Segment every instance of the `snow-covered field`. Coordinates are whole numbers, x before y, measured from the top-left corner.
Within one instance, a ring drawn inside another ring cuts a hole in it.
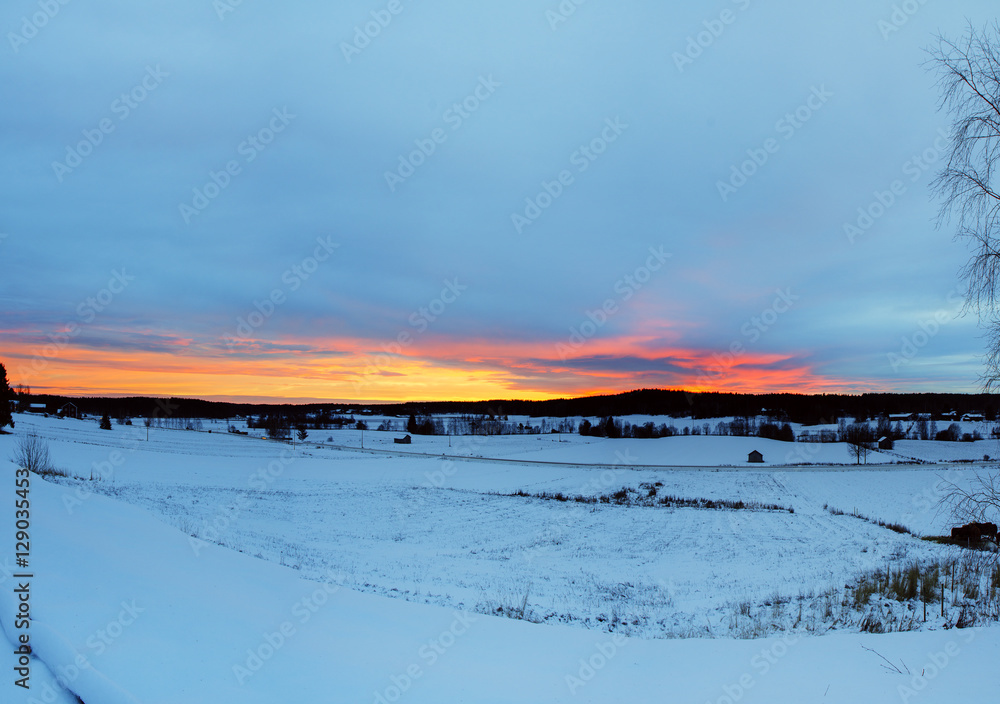
[[[79,479],[32,480],[33,684],[43,686],[45,661],[57,672],[80,654],[93,666],[71,682],[84,701],[176,702],[561,701],[883,701],[911,695],[922,701],[987,701],[995,690],[998,629],[944,630],[933,617],[922,632],[871,637],[823,612],[861,571],[950,554],[954,550],[826,510],[825,505],[904,525],[921,535],[946,533],[949,519],[935,510],[942,480],[965,481],[969,465],[807,466],[849,462],[843,445],[812,446],[718,436],[615,441],[574,436],[507,436],[475,440],[417,437],[409,447],[393,446],[392,435],[366,431],[361,452],[359,431],[316,431],[295,447],[213,429],[212,433],[150,429],[119,426],[100,432],[95,422],[16,416],[18,433],[33,428],[48,442],[55,465]],[[788,507],[790,511],[743,511],[585,504],[509,495],[516,491],[598,495],[641,485],[654,486],[659,496],[755,501]],[[0,621],[11,638],[14,578],[0,582]],[[907,664],[912,675],[890,674],[864,646]],[[929,461],[944,443],[916,442],[905,450]],[[14,505],[14,465],[0,487],[2,506]],[[30,702],[7,675],[2,701]],[[13,529],[0,547],[0,566],[13,566]],[[762,450],[769,465],[746,465],[749,450]],[[0,459],[11,455],[16,437],[1,436]],[[11,674],[14,662],[5,647],[0,667]],[[782,633],[764,639],[736,640],[761,633]]]

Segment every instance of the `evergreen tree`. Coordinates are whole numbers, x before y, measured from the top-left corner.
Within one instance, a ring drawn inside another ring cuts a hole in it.
[[[622,431],[621,426],[612,416],[608,416],[602,424],[602,433],[604,437],[613,438],[620,438],[622,435]]]
[[[0,364],[0,431],[7,425],[14,427],[14,421],[11,414],[10,403],[13,397],[7,378],[6,370],[3,364]]]
[[[795,442],[795,437],[794,432],[790,424],[787,423],[783,424],[779,433],[778,440],[786,442]]]
[[[264,418],[262,423],[266,429],[268,437],[275,440],[283,440],[289,438],[289,430],[283,418],[278,414],[271,414]]]
[[[893,434],[891,423],[887,415],[883,414],[878,417],[875,433],[876,438],[880,439],[883,437],[891,438]]]

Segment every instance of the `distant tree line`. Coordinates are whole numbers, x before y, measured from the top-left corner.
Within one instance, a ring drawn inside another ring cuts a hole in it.
[[[804,425],[816,425],[843,417],[874,421],[882,415],[919,414],[941,422],[951,410],[960,415],[975,412],[982,413],[987,421],[996,421],[999,407],[997,394],[880,394],[838,395],[693,393],[677,390],[643,389],[615,395],[542,401],[437,402],[371,405],[349,403],[281,404],[255,404],[208,401],[195,399],[138,397],[124,398],[72,398],[63,396],[31,394],[28,388],[14,386],[14,392],[19,404],[44,403],[52,414],[71,400],[84,414],[100,416],[107,413],[114,417],[144,418],[149,416],[226,419],[278,414],[294,424],[304,423],[311,427],[346,427],[346,421],[337,426],[337,418],[352,420],[366,412],[405,419],[412,415],[430,417],[443,415],[485,417],[521,416],[559,418],[583,417],[600,418],[634,415],[666,415],[694,420],[711,418],[773,416]]]
[[[998,406],[996,394],[879,394],[839,395],[692,393],[679,390],[643,389],[615,395],[541,401],[438,402],[372,405],[344,403],[284,404],[255,404],[207,401],[194,399],[138,397],[124,398],[76,398],[32,393],[26,386],[9,388],[21,411],[30,403],[45,404],[49,413],[56,413],[71,400],[82,414],[99,417],[107,414],[116,419],[143,418],[207,418],[217,419],[252,418],[255,427],[262,423],[293,428],[303,425],[311,429],[357,427],[358,417],[370,414],[399,418],[393,430],[404,431],[411,415],[423,424],[419,431],[440,434],[498,434],[574,432],[573,417],[601,418],[642,415],[691,419],[686,425],[690,434],[705,434],[703,419],[772,417],[780,432],[786,422],[809,426],[830,423],[839,418],[878,422],[889,415],[914,414],[925,418],[914,428],[904,428],[907,437],[924,438],[920,423],[945,422],[967,413],[981,413],[987,422],[997,421]],[[639,431],[640,436],[668,433],[657,426],[651,432],[643,425]],[[538,422],[510,422],[511,415],[538,418]],[[828,436],[817,429],[816,436],[798,437],[812,441],[826,440]],[[927,428],[926,439],[936,438],[940,431]],[[447,414],[448,419],[438,428],[435,419]],[[724,434],[744,434],[739,428],[729,428]],[[560,424],[542,418],[567,419]],[[720,434],[721,430],[713,426],[708,434]],[[775,430],[768,428],[763,430],[768,438]]]
[[[556,423],[544,417],[535,424],[518,421],[511,421],[508,416],[496,414],[462,414],[457,416],[435,417],[422,413],[414,413],[409,416],[405,426],[406,432],[416,435],[476,435],[485,436],[566,433],[573,433],[577,427],[572,419],[562,419]],[[389,430],[395,429],[395,425],[388,421],[378,428]]]
[[[601,418],[634,415],[666,415],[694,420],[729,417],[771,416],[785,418],[788,422],[810,425],[834,422],[830,420],[845,417],[864,420],[877,418],[881,415],[914,414],[925,415],[940,421],[953,411],[960,415],[976,412],[983,414],[988,421],[996,421],[1000,403],[996,394],[867,394],[855,395],[825,394],[821,395],[783,394],[690,393],[682,390],[643,389],[615,395],[541,401],[444,402],[393,404],[371,407],[379,414],[406,416],[413,414],[435,415],[468,413],[480,415],[521,415],[537,417],[580,417]]]
[[[679,429],[673,422],[657,424],[651,421],[640,424],[634,424],[609,416],[594,423],[586,419],[582,421],[579,427],[579,434],[586,436],[613,438],[629,438],[644,439],[694,435],[740,436],[744,437],[755,436],[789,442],[795,442],[794,432],[789,423],[772,418],[758,423],[755,417],[738,417],[730,421],[719,421],[714,426],[709,423],[686,425]]]

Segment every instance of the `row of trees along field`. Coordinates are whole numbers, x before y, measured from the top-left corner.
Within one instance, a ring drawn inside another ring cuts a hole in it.
[[[640,415],[684,418],[691,429],[706,419],[769,416],[804,425],[830,424],[841,418],[876,421],[882,415],[918,414],[940,422],[969,413],[982,414],[986,421],[997,421],[999,405],[997,394],[827,394],[817,395],[783,394],[691,393],[680,390],[644,389],[612,395],[542,401],[499,400],[478,402],[429,402],[373,405],[344,403],[270,404],[236,403],[177,398],[133,397],[124,398],[78,397],[31,393],[25,386],[15,396],[19,411],[23,412],[32,404],[44,405],[48,413],[54,414],[71,401],[82,414],[101,416],[107,414],[114,418],[184,418],[223,419],[276,416],[285,419],[287,428],[301,424],[318,429],[346,427],[359,416],[370,415],[390,416],[406,422],[411,414],[419,418],[450,416],[489,417],[528,416],[534,428],[541,418],[601,418]]]

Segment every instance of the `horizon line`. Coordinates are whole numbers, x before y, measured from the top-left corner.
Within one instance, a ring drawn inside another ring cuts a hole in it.
[[[555,396],[545,399],[507,398],[496,398],[431,400],[426,399],[389,400],[367,399],[325,399],[313,397],[229,396],[202,396],[114,393],[91,395],[78,395],[54,392],[29,392],[29,396],[50,396],[71,399],[135,399],[139,398],[184,400],[211,403],[227,403],[240,405],[314,405],[337,404],[351,406],[393,406],[417,404],[441,404],[445,403],[464,404],[491,403],[541,403],[557,401],[574,401],[597,398],[612,398],[645,391],[683,393],[691,396],[704,395],[730,395],[751,397],[782,396],[819,397],[830,396],[861,397],[867,395],[900,396],[1000,396],[1000,392],[975,391],[883,391],[807,393],[791,391],[761,392],[705,390],[691,391],[686,389],[647,387],[618,392],[589,394],[574,396]]]

